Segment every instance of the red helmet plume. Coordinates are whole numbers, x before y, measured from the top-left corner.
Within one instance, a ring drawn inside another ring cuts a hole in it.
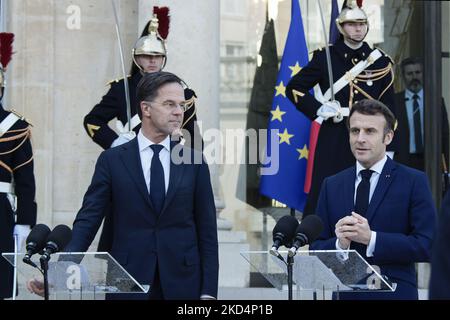
[[[169,13],[169,8],[167,7],[160,7],[154,6],[153,9],[153,14],[157,16],[159,25],[158,28],[158,32],[161,37],[165,40],[167,38],[169,31],[170,18]]]
[[[2,32],[1,34],[0,32],[0,62],[4,70],[7,66],[11,60],[13,52],[12,45],[12,44],[14,40],[14,35],[15,34],[11,33]]]

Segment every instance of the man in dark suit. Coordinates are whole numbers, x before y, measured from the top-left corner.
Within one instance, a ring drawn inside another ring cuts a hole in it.
[[[431,264],[431,273],[429,289],[429,299],[441,299],[450,300],[450,254],[449,250],[450,242],[450,234],[449,230],[450,226],[450,191],[447,191],[442,203],[441,211],[439,219],[439,229],[433,245],[433,252]]]
[[[111,254],[139,283],[151,285],[149,299],[195,299],[217,297],[218,281],[218,250],[216,214],[208,166],[205,162],[200,152],[171,141],[171,134],[180,128],[186,103],[181,79],[168,72],[158,72],[144,75],[138,85],[137,94],[139,105],[138,112],[143,124],[136,138],[121,146],[104,151],[98,159],[92,181],[85,195],[82,206],[74,222],[72,239],[65,251],[86,251],[93,240],[103,218],[105,206],[111,201],[113,220],[113,236]]]
[[[394,157],[396,161],[411,167],[424,171],[424,131],[423,119],[428,106],[424,106],[423,83],[423,66],[421,60],[414,57],[403,59],[400,66],[402,76],[406,89],[400,92],[395,95],[396,103],[396,114],[398,121],[398,139],[399,143],[398,150]],[[441,110],[442,118],[442,126],[441,130],[442,142],[442,152],[444,156],[446,169],[448,168],[449,158],[449,127],[447,113],[444,101],[442,98]]]
[[[379,266],[382,274],[398,285],[395,292],[353,293],[340,293],[340,299],[418,299],[418,294],[415,267],[414,263],[429,261],[431,253],[431,243],[435,228],[436,211],[425,174],[417,170],[398,164],[386,156],[386,146],[393,140],[395,120],[394,116],[384,104],[375,100],[362,100],[352,106],[349,118],[350,146],[357,161],[356,165],[324,180],[319,199],[317,213],[324,221],[324,229],[319,238],[312,246],[313,250],[336,249],[355,249],[370,264]]]

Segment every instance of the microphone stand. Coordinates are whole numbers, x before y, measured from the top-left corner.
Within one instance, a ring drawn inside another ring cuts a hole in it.
[[[294,260],[294,256],[290,257],[288,253],[287,258],[287,260],[285,261],[282,255],[277,252],[279,251],[276,251],[277,253],[276,257],[282,261],[287,267],[288,279],[288,300],[293,300],[293,293],[292,295],[293,289],[293,270]]]
[[[292,257],[288,255],[287,258],[287,262],[288,282],[288,300],[293,300],[293,270],[294,260],[294,256],[292,256]]]
[[[48,261],[45,259],[40,259],[41,271],[43,273],[44,281],[44,296],[45,300],[49,300],[49,294],[48,275]]]

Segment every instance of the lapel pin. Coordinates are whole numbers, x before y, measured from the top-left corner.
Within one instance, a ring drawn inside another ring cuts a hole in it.
[[[390,178],[390,175],[388,174],[387,173],[386,178]]]

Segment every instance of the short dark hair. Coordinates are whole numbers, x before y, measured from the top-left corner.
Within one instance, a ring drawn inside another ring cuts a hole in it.
[[[168,72],[160,71],[161,72],[148,73],[144,73],[144,75],[137,85],[137,101],[138,99],[137,113],[142,120],[142,111],[140,105],[141,101],[152,101],[157,95],[158,89],[164,85],[170,83],[178,83],[182,86],[183,82],[179,77],[174,74]]]
[[[390,131],[394,132],[396,123],[396,119],[394,115],[388,107],[381,102],[377,100],[368,99],[364,99],[357,102],[352,106],[347,122],[348,127],[350,127],[350,119],[352,115],[356,112],[365,115],[375,115],[380,114],[384,116],[386,123],[384,130],[384,136]]]
[[[418,57],[408,57],[401,61],[400,67],[401,73],[403,76],[405,68],[408,65],[413,65],[418,64],[422,66],[423,66],[422,59]]]

